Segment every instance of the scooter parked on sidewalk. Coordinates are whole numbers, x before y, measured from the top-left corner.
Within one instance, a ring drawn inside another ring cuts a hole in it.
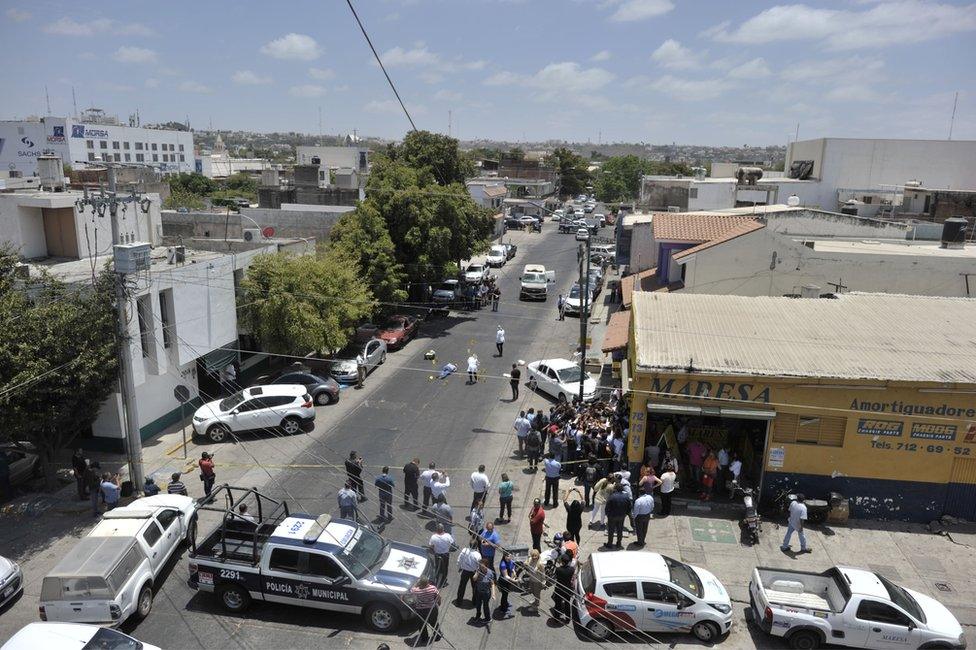
[[[731,486],[731,492],[734,499],[741,495],[743,502],[743,514],[739,524],[745,535],[751,546],[757,544],[762,531],[761,518],[758,512],[754,496],[754,490],[750,487],[741,487],[736,481],[732,481]]]
[[[806,497],[803,502],[807,509],[807,522],[811,524],[820,524],[825,522],[832,508],[832,502],[827,500]],[[772,505],[776,512],[783,516],[788,515],[790,504],[796,500],[797,493],[786,490],[781,490],[773,500]]]

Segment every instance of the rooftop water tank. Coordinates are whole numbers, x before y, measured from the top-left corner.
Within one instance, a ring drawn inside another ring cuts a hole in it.
[[[949,217],[944,221],[941,239],[941,248],[952,249],[960,249],[964,247],[965,239],[965,234],[968,227],[968,220],[962,217]]]

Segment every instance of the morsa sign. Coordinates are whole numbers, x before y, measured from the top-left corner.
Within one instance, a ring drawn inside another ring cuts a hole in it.
[[[698,380],[683,381],[672,378],[664,379],[655,376],[651,381],[651,394],[664,394],[689,398],[710,398],[765,403],[770,403],[770,387],[746,383],[724,382],[714,382]]]

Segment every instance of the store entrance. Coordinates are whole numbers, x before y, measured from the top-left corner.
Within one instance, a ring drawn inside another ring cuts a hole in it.
[[[728,485],[733,476],[731,464],[737,460],[741,465],[738,481],[740,487],[752,487],[758,495],[761,491],[765,454],[769,431],[769,423],[776,414],[771,411],[751,411],[744,409],[702,409],[698,407],[648,404],[648,415],[645,458],[655,456],[651,448],[657,446],[658,474],[662,471],[665,462],[674,458],[677,464],[680,493],[687,498],[698,498],[716,501],[729,501],[732,497]],[[714,480],[709,481],[709,469],[714,465],[718,465]]]

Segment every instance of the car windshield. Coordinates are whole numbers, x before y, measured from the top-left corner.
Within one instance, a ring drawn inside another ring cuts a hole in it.
[[[142,643],[126,635],[111,629],[99,628],[88,642],[83,646],[82,650],[139,650],[144,647]]]
[[[662,556],[669,569],[670,577],[670,582],[682,588],[700,598],[703,596],[703,586],[695,570],[690,566],[666,556]]]
[[[576,366],[572,366],[557,371],[558,378],[561,383],[575,383],[580,381],[580,369]],[[585,378],[589,378],[588,373]]]
[[[574,285],[571,289],[569,294],[569,298],[580,298],[580,289],[579,285]]]
[[[926,618],[922,609],[916,601],[907,590],[891,582],[882,576],[876,574],[879,580],[885,588],[891,601],[900,607],[922,623],[926,623]]]
[[[382,327],[383,330],[399,330],[404,328],[404,324],[402,320],[398,319],[391,319],[386,321]]]
[[[225,398],[219,404],[220,411],[230,411],[245,400],[242,392],[237,392]]]
[[[386,544],[381,537],[364,528],[360,528],[356,536],[348,543],[337,557],[356,578],[362,578],[372,572],[373,568],[378,564],[386,549]]]
[[[546,282],[546,276],[541,273],[525,273],[522,278],[524,282]]]
[[[467,271],[470,272],[481,272],[483,268],[483,266],[478,264],[473,264],[468,267]]]

